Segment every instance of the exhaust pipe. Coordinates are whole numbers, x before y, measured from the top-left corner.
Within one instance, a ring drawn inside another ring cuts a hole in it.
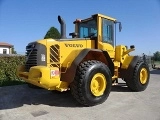
[[[66,37],[66,25],[64,21],[61,17],[62,16],[58,16],[58,20],[61,26],[61,39],[65,39]]]

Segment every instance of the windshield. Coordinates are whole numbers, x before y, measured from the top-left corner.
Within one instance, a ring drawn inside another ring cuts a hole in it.
[[[93,37],[97,37],[97,24],[95,20],[93,19],[79,23],[79,37],[82,38]]]

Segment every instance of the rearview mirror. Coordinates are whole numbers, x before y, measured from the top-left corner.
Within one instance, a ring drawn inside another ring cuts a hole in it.
[[[119,23],[119,31],[120,33],[122,29],[122,25],[120,21]]]
[[[116,21],[115,23],[117,24],[118,22],[119,26],[119,31],[120,33],[122,29],[122,25],[121,22]]]

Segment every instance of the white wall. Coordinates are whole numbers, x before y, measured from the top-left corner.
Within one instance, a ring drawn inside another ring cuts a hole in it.
[[[7,49],[7,54],[9,54],[9,47],[1,47],[0,45],[0,54],[3,54],[3,49]]]

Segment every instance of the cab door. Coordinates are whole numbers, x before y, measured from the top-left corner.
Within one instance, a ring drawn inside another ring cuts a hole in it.
[[[100,40],[101,48],[102,50],[107,51],[111,58],[114,58],[115,54],[114,49],[114,21],[108,20],[109,19],[102,18],[101,21],[101,42]]]

